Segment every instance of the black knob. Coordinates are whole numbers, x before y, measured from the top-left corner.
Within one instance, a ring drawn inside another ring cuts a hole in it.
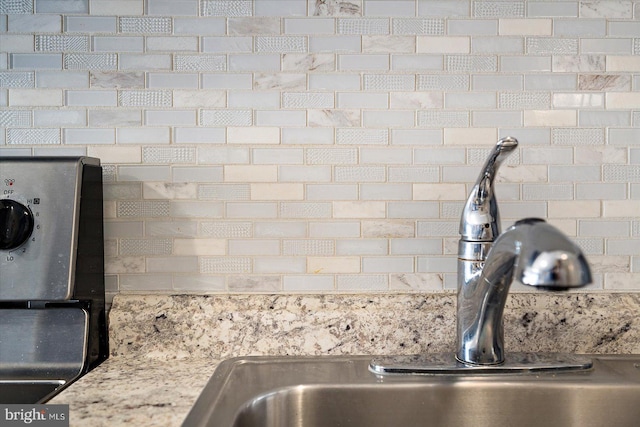
[[[0,200],[0,250],[7,250],[17,248],[27,241],[31,234],[34,228],[34,220],[29,208],[13,200],[5,199]]]

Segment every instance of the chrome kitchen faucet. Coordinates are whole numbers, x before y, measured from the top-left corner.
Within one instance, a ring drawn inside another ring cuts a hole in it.
[[[507,156],[517,148],[519,142],[511,136],[498,141],[489,155],[469,195],[461,215],[457,273],[457,334],[455,358],[445,354],[383,357],[371,361],[370,370],[376,374],[403,373],[444,373],[470,369],[480,369],[484,371],[524,371],[566,369],[585,369],[592,366],[590,359],[573,355],[553,354],[516,353],[505,359],[504,346],[503,311],[512,281],[547,290],[563,290],[584,286],[592,282],[590,268],[581,250],[559,230],[538,218],[527,218],[519,221],[501,234],[499,210],[494,188],[494,182],[498,169]]]
[[[478,365],[493,365],[504,363],[503,311],[511,283],[516,280],[526,285],[554,290],[561,290],[583,286],[591,282],[591,273],[587,262],[580,249],[558,230],[541,219],[531,218],[518,221],[503,234],[500,233],[500,217],[494,189],[494,180],[500,164],[518,145],[516,138],[508,137],[499,140],[487,159],[462,211],[458,254],[457,343],[457,359],[464,363]]]

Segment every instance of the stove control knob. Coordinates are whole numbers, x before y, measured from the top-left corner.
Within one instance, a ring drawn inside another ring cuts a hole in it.
[[[0,250],[8,250],[16,248],[20,246],[28,240],[34,228],[34,221],[33,216],[29,208],[13,200],[4,199],[0,201]]]

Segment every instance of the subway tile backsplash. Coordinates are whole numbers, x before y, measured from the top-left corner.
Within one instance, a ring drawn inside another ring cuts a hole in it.
[[[513,134],[522,144],[500,172],[498,190],[504,227],[524,216],[542,216],[574,238],[589,256],[596,278],[589,291],[640,291],[640,1],[529,0],[1,0],[0,5],[0,156],[87,155],[99,157],[104,165],[106,260],[108,292],[358,292],[449,291],[455,289],[458,220],[466,194],[491,146],[499,138]]]

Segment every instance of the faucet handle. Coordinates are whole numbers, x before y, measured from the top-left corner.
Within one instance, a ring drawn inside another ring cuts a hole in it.
[[[516,138],[515,137],[507,136],[497,141],[495,150],[502,152],[509,152],[516,148],[518,146],[518,142]]]
[[[489,155],[468,198],[462,213],[460,225],[461,240],[471,242],[493,242],[500,234],[500,222],[498,206],[494,191],[493,184],[498,169],[504,160],[518,145],[517,139],[512,137],[505,137],[498,141]]]

